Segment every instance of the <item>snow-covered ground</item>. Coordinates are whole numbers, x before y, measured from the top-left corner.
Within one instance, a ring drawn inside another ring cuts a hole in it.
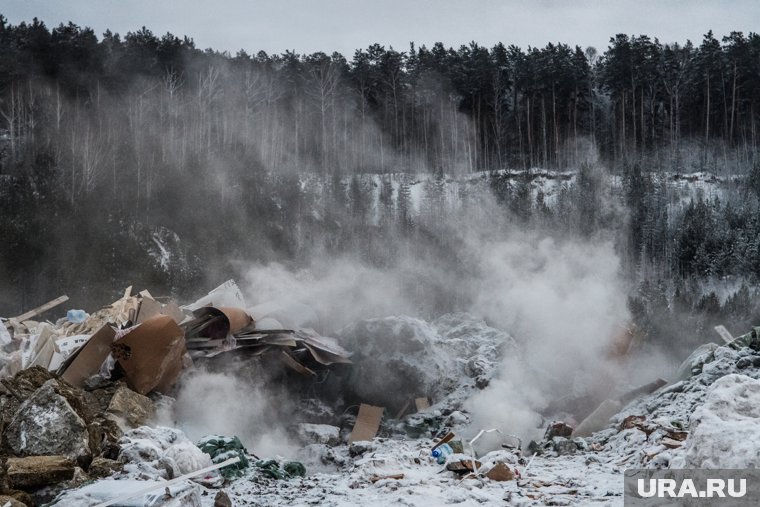
[[[264,476],[251,456],[251,465],[242,476],[221,486],[235,506],[283,506],[304,505],[345,506],[366,505],[381,506],[492,505],[623,505],[623,473],[629,468],[742,468],[760,465],[760,363],[759,342],[751,347],[705,346],[685,361],[676,378],[659,390],[634,400],[611,418],[607,428],[585,438],[555,438],[529,446],[505,448],[501,444],[515,441],[505,434],[489,447],[474,446],[481,471],[486,471],[499,462],[506,464],[517,476],[514,480],[496,481],[481,477],[456,475],[430,456],[434,441],[427,437],[413,438],[399,430],[403,424],[390,422],[372,442],[336,443],[333,435],[322,442],[305,445],[288,457],[262,456],[279,462],[298,461],[306,465],[306,476],[280,480]],[[367,334],[380,331],[404,335],[410,332],[421,341],[420,355],[429,347],[439,355],[439,360],[416,364],[421,368],[430,365],[428,381],[450,371],[449,380],[436,391],[443,397],[426,412],[430,417],[441,420],[464,440],[464,454],[449,455],[447,463],[472,459],[472,448],[467,441],[474,434],[467,415],[459,411],[465,398],[476,390],[472,369],[479,375],[495,375],[496,350],[501,347],[513,354],[515,345],[510,337],[464,314],[455,314],[430,323],[408,318],[376,319],[357,326]],[[58,506],[91,505],[145,485],[158,484],[169,478],[208,465],[208,461],[178,430],[139,428],[124,437],[120,459],[128,464],[123,473],[70,492],[58,499]],[[222,480],[214,473],[197,483],[185,482],[171,489],[184,503],[166,504],[212,507]],[[161,505],[153,494],[124,505]],[[478,354],[485,356],[478,368],[468,359]],[[447,405],[455,410],[442,417]],[[407,425],[420,416],[411,415],[406,421]],[[451,348],[444,346],[451,339]]]

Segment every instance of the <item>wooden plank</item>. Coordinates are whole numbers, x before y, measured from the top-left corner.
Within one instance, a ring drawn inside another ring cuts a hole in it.
[[[448,432],[445,436],[440,439],[431,449],[431,451],[435,450],[436,449],[440,446],[449,442],[456,436],[453,432]]]
[[[17,322],[22,322],[51,309],[69,300],[69,296],[63,295],[29,311],[11,319]]]
[[[370,476],[370,480],[373,484],[381,480],[388,480],[386,479],[399,480],[404,479],[404,476],[405,477],[403,473],[397,473],[399,474],[382,475],[384,476],[374,475]]]
[[[106,507],[118,504],[134,498],[138,498],[146,494],[186,480],[224,467],[238,463],[241,457],[237,456],[229,459],[222,462],[175,478],[164,482],[159,483],[143,489],[127,494],[106,502],[99,503],[94,507]]]
[[[384,412],[384,408],[365,404],[361,404],[354,427],[349,438],[349,442],[372,440],[376,436]]]
[[[714,329],[721,337],[727,344],[733,342],[734,338],[730,332],[723,325],[719,325],[714,327]]]
[[[405,403],[398,413],[396,414],[395,419],[401,419],[407,412],[409,408],[411,403],[411,399],[407,399]]]

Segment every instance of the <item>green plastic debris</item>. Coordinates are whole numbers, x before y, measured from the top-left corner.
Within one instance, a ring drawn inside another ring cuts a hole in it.
[[[306,470],[303,464],[299,462],[287,462],[281,468],[279,463],[275,459],[269,460],[260,460],[255,463],[256,467],[267,477],[278,480],[284,480],[299,476],[302,477],[306,475]]]
[[[460,454],[464,453],[464,449],[463,444],[461,440],[452,440],[448,442],[454,453],[456,453]]]
[[[292,477],[297,477],[295,476],[303,477],[306,475],[306,471],[305,467],[302,463],[298,462],[288,462],[283,467],[286,472]]]
[[[242,476],[245,469],[249,467],[249,462],[246,455],[247,452],[242,443],[237,436],[231,437],[227,437],[216,435],[212,435],[202,438],[197,445],[202,451],[210,456],[213,463],[220,463],[226,460],[237,456],[241,459],[238,463],[221,468],[220,472],[225,479],[231,480]]]
[[[269,460],[265,461],[261,460],[255,463],[256,467],[258,467],[261,473],[266,476],[273,479],[281,480],[286,478],[286,472],[280,469],[279,463],[275,460]]]

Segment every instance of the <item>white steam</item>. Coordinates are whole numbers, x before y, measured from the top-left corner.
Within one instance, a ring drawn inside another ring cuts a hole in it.
[[[584,243],[573,241],[561,242],[528,234],[520,234],[515,240],[495,243],[484,248],[482,259],[483,276],[474,309],[499,327],[509,330],[521,345],[524,361],[505,357],[500,377],[472,399],[469,404],[475,427],[497,426],[506,432],[532,437],[542,420],[537,411],[563,396],[604,389],[609,386],[615,366],[607,356],[608,349],[629,319],[625,287],[620,274],[619,260],[610,242]]]
[[[259,456],[292,456],[298,448],[289,442],[284,423],[277,422],[283,408],[283,399],[275,399],[274,395],[262,391],[255,385],[231,374],[212,373],[199,370],[184,378],[177,394],[176,401],[171,408],[169,413],[159,414],[159,422],[178,425],[194,442],[207,435],[238,436],[249,451]],[[161,422],[161,418],[170,420]]]
[[[420,273],[421,267],[408,262],[403,262],[390,269],[372,267],[349,257],[337,258],[315,258],[308,269],[290,271],[280,263],[256,264],[249,268],[245,276],[246,297],[254,305],[271,302],[279,302],[284,306],[297,302],[307,305],[318,315],[320,321],[314,324],[323,332],[332,332],[358,320],[399,314],[416,315],[416,305],[409,293],[409,279]]]

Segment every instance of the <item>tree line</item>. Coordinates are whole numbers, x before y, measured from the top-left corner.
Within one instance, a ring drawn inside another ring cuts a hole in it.
[[[610,162],[648,157],[665,165],[690,168],[682,158],[697,142],[706,155],[716,142],[735,149],[741,160],[754,160],[760,111],[760,35],[733,32],[719,40],[709,31],[699,44],[661,43],[646,36],[615,35],[604,53],[560,43],[524,49],[500,43],[489,49],[474,42],[454,49],[439,43],[399,51],[376,44],[356,51],[350,60],[338,53],[276,54],[238,52],[235,56],[197,48],[193,40],[168,33],[160,37],[145,28],[121,36],[108,31],[99,39],[92,30],[70,23],[49,29],[40,20],[12,25],[0,17],[0,87],[3,127],[10,142],[10,160],[17,160],[22,142],[45,130],[47,139],[66,125],[83,120],[89,125],[74,142],[88,147],[78,154],[81,185],[88,189],[106,177],[97,167],[107,165],[104,145],[111,125],[131,128],[137,153],[130,162],[141,168],[153,164],[149,148],[161,151],[160,157],[205,158],[224,152],[255,153],[268,169],[294,168],[325,173],[416,170],[453,172],[514,167],[574,167],[586,158],[589,143]],[[165,140],[153,148],[148,124],[159,130]],[[101,117],[105,112],[119,116],[108,120]]]
[[[627,273],[633,281],[667,280],[670,286],[698,277],[743,277],[752,282],[760,275],[758,204],[760,173],[757,154],[760,95],[760,35],[735,32],[719,39],[710,31],[700,43],[662,43],[645,35],[615,35],[604,52],[560,43],[523,49],[513,45],[411,46],[401,50],[374,44],[347,57],[338,53],[227,53],[197,48],[191,37],[155,34],[145,27],[122,36],[107,30],[102,36],[69,22],[50,29],[39,20],[12,25],[0,15],[0,276],[10,282],[0,290],[0,310],[26,308],[52,294],[68,292],[84,304],[100,304],[114,291],[137,280],[180,296],[228,276],[232,259],[305,263],[317,249],[334,255],[349,252],[377,266],[389,265],[402,252],[463,272],[468,269],[455,235],[447,233],[463,215],[546,228],[554,233],[587,236],[614,229]],[[698,197],[678,208],[663,183],[671,174],[699,170],[739,175],[741,181],[724,201]],[[551,204],[531,190],[531,180],[543,169],[574,170],[578,175]],[[623,180],[616,195],[606,194],[599,166]],[[457,196],[447,196],[452,183],[480,170],[479,185],[457,185]],[[624,214],[609,211],[608,199],[624,207]],[[415,210],[413,193],[421,188],[422,207]],[[483,204],[493,197],[500,206],[496,211]]]

